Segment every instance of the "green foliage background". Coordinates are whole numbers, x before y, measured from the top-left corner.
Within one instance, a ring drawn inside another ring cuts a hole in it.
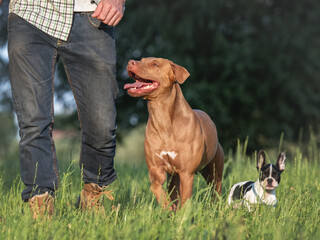
[[[238,138],[243,140],[249,135],[249,149],[255,149],[261,146],[272,146],[283,131],[286,140],[297,140],[301,131],[308,132],[310,127],[317,132],[319,128],[320,116],[320,82],[319,78],[320,60],[320,2],[316,0],[293,1],[289,0],[175,0],[127,0],[124,18],[117,28],[118,75],[120,89],[129,80],[125,70],[128,60],[151,56],[168,58],[187,68],[191,75],[182,87],[185,96],[192,107],[205,110],[214,119],[219,131],[219,136],[224,148],[235,147]],[[118,99],[118,125],[121,130],[133,127],[146,121],[147,117],[146,103],[142,100],[130,98],[122,89]],[[63,100],[66,92],[70,91],[60,64],[60,77],[56,82],[56,95]],[[6,42],[6,16],[7,1],[3,1],[1,8],[0,43],[2,47]],[[0,58],[0,86],[4,86],[8,82],[6,61]],[[1,91],[2,109],[10,109],[10,101],[5,101],[11,94]],[[118,131],[121,139],[123,131]]]
[[[205,110],[215,121],[219,130],[220,138],[225,146],[234,146],[238,137],[243,138],[250,136],[249,146],[265,145],[271,144],[265,140],[272,138],[278,139],[282,131],[287,139],[297,139],[300,128],[312,126],[318,128],[320,117],[320,83],[319,79],[320,29],[315,27],[320,18],[318,1],[290,1],[286,0],[274,1],[241,0],[237,1],[213,1],[209,0],[163,1],[128,1],[128,9],[123,23],[118,30],[118,41],[120,61],[124,58],[151,56],[159,56],[171,59],[189,70],[191,75],[182,87],[186,98],[192,107]],[[145,119],[141,102],[124,97],[118,102],[121,110],[129,102],[136,101],[137,105],[127,110],[139,115],[140,119]]]

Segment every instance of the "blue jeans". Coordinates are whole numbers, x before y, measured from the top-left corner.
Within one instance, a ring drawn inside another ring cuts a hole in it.
[[[53,195],[59,184],[57,161],[54,142],[52,138],[52,132],[54,121],[53,99],[54,95],[54,73],[56,63],[59,57],[63,62],[71,88],[75,97],[82,134],[82,141],[79,165],[83,170],[83,182],[88,183],[96,183],[102,186],[112,183],[116,178],[116,173],[112,163],[115,153],[116,112],[115,101],[118,91],[118,86],[116,80],[116,58],[114,34],[114,28],[103,24],[96,20],[91,18],[89,13],[75,13],[71,32],[68,41],[64,42],[46,34],[15,14],[10,14],[8,18],[8,35],[9,67],[10,79],[12,90],[13,105],[18,118],[20,141],[20,157],[21,177],[26,187],[22,193],[22,199],[26,201],[33,196],[47,191]]]

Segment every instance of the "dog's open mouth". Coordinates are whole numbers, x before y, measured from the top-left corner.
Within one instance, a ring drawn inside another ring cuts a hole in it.
[[[151,80],[145,79],[144,79],[140,77],[134,73],[130,71],[128,73],[130,77],[132,77],[135,81],[135,83],[129,84],[125,84],[124,89],[128,90],[129,93],[140,94],[151,92],[158,88],[159,84],[159,82]]]

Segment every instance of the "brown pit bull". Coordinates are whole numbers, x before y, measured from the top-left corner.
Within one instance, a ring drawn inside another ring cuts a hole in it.
[[[186,69],[168,60],[159,58],[145,58],[140,61],[130,60],[127,66],[128,75],[136,81],[132,84],[126,84],[124,87],[132,97],[138,97],[148,100],[147,104],[149,113],[149,117],[146,128],[145,141],[145,156],[151,183],[151,190],[155,195],[159,204],[166,208],[177,210],[179,200],[181,200],[181,207],[191,197],[193,188],[194,174],[200,172],[203,176],[208,184],[213,184],[217,193],[221,195],[221,185],[224,162],[224,155],[223,150],[218,141],[216,126],[210,118],[205,112],[198,110],[192,110],[183,95],[180,86],[190,75]],[[168,176],[168,192],[170,195],[170,200],[162,186],[166,180],[166,172]]]

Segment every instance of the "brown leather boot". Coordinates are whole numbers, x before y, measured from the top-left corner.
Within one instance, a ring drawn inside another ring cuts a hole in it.
[[[46,192],[43,194],[34,196],[28,200],[30,207],[33,219],[37,221],[38,217],[42,217],[41,218],[46,216],[50,219],[54,212],[54,197],[53,197],[47,192]]]
[[[105,213],[104,208],[102,205],[103,195],[105,195],[108,199],[113,200],[114,200],[113,196],[111,195],[111,191],[107,191],[108,186],[105,186],[101,187],[98,185],[94,183],[87,183],[89,184],[84,184],[84,188],[81,192],[80,197],[80,204],[81,210],[90,210],[92,209],[98,213]]]

